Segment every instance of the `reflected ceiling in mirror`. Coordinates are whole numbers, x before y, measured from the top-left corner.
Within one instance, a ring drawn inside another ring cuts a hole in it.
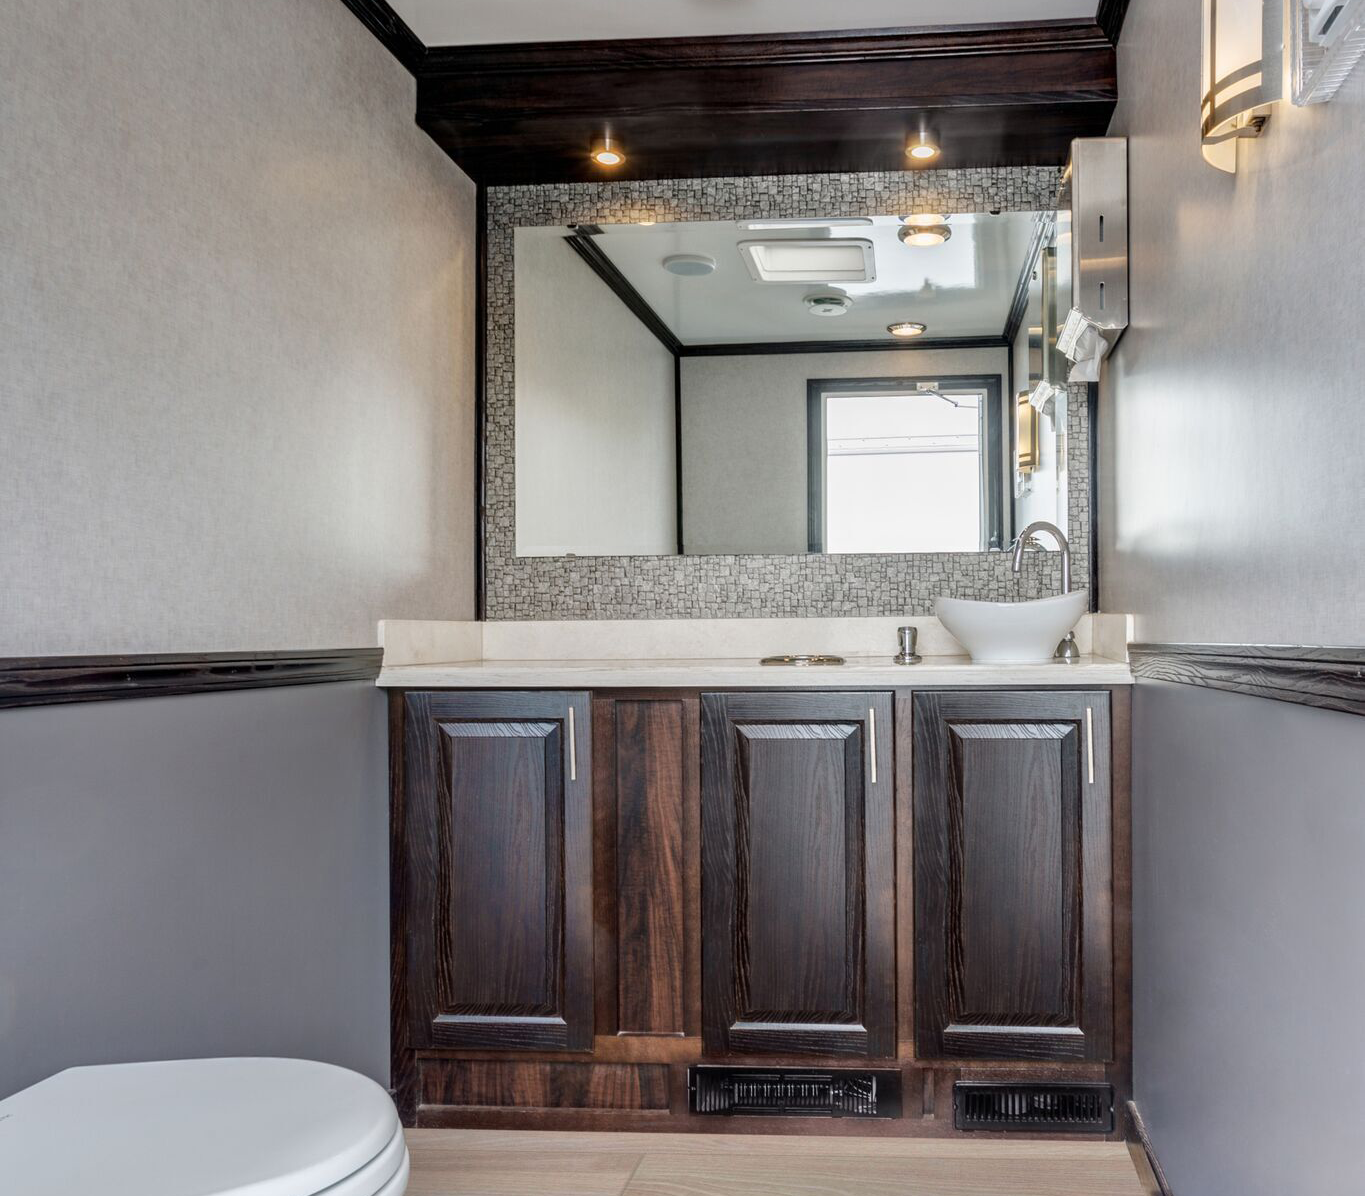
[[[1065,212],[924,212],[851,218],[584,224],[514,229],[516,548],[517,556],[708,555],[971,552],[1002,548],[1028,520],[1067,523],[1066,396],[1035,412],[1025,397],[1047,370],[1057,301],[1045,301],[1066,243]]]
[[[1005,333],[1020,276],[1038,227],[1038,212],[920,213],[906,219],[893,215],[821,221],[728,221],[580,226],[572,232],[590,242],[685,346],[808,341],[892,341],[892,325],[923,324],[926,339],[999,337]]]

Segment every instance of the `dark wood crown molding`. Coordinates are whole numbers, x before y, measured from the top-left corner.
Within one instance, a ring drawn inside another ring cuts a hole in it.
[[[1094,21],[715,38],[681,38],[443,47],[428,50],[418,71],[418,122],[476,182],[483,185],[906,169],[906,139],[925,130],[943,147],[935,167],[1061,165],[1074,137],[1104,134],[1117,96],[1114,48]],[[625,166],[609,172],[588,160],[591,142],[608,130],[627,150]]]
[[[1136,678],[1182,683],[1358,714],[1365,714],[1365,648],[1349,647],[1172,644],[1142,643],[1129,645],[1130,666]]]
[[[0,659],[0,708],[174,695],[279,686],[373,680],[378,676],[383,653],[380,648],[354,648],[337,650],[31,657]]]
[[[413,74],[417,73],[427,54],[427,48],[385,0],[341,0],[390,52],[393,56]]]
[[[707,37],[593,40],[426,47],[386,0],[341,0],[418,80],[418,122],[475,180],[484,185],[766,173],[806,173],[901,169],[904,138],[927,125],[944,148],[938,167],[1061,164],[1072,137],[1104,134],[1116,99],[1115,51],[1129,0],[1100,0],[1096,19]],[[586,162],[591,139],[607,130],[642,149],[611,175]]]
[[[566,70],[635,71],[685,67],[698,68],[888,61],[906,62],[928,58],[1018,54],[1024,52],[1104,47],[1109,40],[1096,22],[1084,20],[890,28],[846,31],[655,38],[503,43],[429,48],[423,67],[423,75],[561,72]]]
[[[1100,0],[1097,13],[1096,23],[1109,42],[1114,45],[1118,44],[1130,0]]]

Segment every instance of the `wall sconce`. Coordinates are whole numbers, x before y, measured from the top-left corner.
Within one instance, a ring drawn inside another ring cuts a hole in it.
[[[1236,173],[1237,140],[1258,136],[1273,104],[1283,98],[1283,0],[1203,0],[1201,135],[1203,156],[1210,165],[1229,173]]]
[[[1022,390],[1016,397],[1016,473],[1020,475],[1030,474],[1039,466],[1039,446],[1038,411],[1030,401],[1030,393]]]

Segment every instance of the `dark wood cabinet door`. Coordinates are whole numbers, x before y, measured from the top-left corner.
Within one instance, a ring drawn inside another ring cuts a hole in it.
[[[595,946],[596,1035],[681,1038],[700,1034],[699,699],[693,694],[636,691],[630,694],[594,694]]]
[[[703,982],[703,1040],[707,1053],[841,1054],[887,1058],[895,1054],[894,875],[892,704],[889,693],[784,693],[703,694],[702,762]]]
[[[1027,693],[921,693],[914,696],[913,767],[914,882],[916,916],[915,1020],[917,1057],[1103,1061],[1112,1057],[1112,947],[1110,726],[1108,693],[1051,692]]]
[[[405,724],[405,855],[410,1033],[415,1047],[480,1047],[541,1050],[590,1049],[592,1041],[592,851],[589,701],[585,694],[488,692],[407,694]]]

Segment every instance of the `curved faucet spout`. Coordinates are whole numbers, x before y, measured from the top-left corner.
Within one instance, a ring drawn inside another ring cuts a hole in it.
[[[1062,554],[1062,584],[1061,589],[1063,594],[1071,593],[1071,557],[1069,543],[1064,533],[1055,525],[1046,521],[1036,521],[1023,528],[1013,544],[1012,571],[1017,574],[1021,570],[1024,549],[1033,535],[1040,532],[1046,532],[1052,536]]]

